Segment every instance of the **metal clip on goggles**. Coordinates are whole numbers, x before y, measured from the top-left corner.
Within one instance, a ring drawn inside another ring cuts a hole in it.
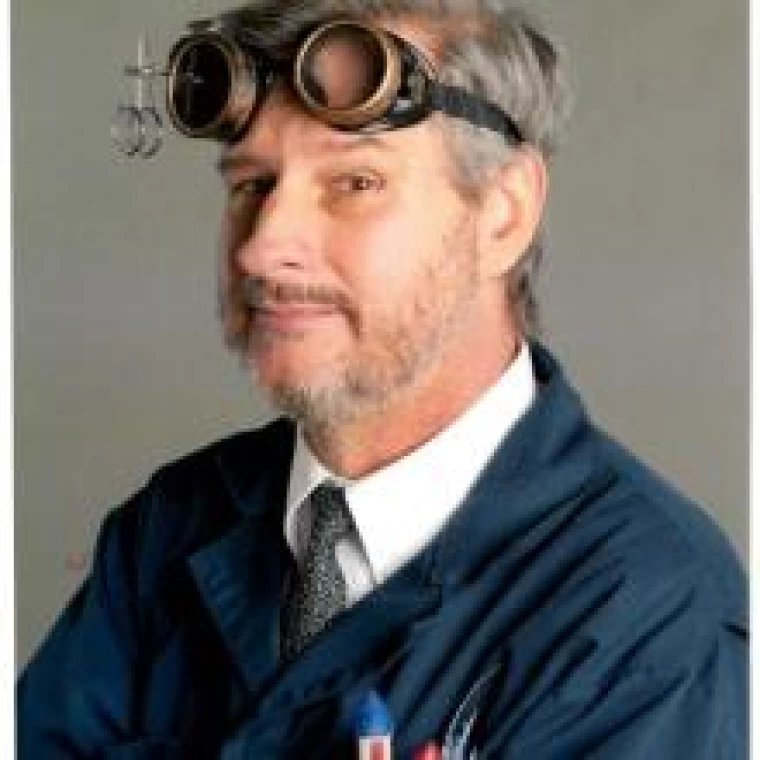
[[[425,55],[403,39],[386,30],[350,19],[339,19],[322,24],[302,39],[293,61],[277,61],[247,42],[241,33],[217,29],[199,30],[180,39],[169,54],[167,70],[167,112],[176,130],[189,137],[234,141],[244,134],[277,77],[283,74],[306,109],[321,121],[339,130],[369,132],[389,130],[416,124],[436,110],[499,133],[516,144],[524,140],[514,120],[499,107],[463,89],[437,82],[434,68]],[[145,76],[155,75],[156,68],[145,67]]]

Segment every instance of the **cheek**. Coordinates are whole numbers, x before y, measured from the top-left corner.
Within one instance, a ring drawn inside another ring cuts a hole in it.
[[[340,239],[334,266],[358,305],[364,312],[402,308],[408,302],[417,285],[429,270],[431,262],[440,256],[440,236],[419,223],[414,213],[390,214],[362,225]]]

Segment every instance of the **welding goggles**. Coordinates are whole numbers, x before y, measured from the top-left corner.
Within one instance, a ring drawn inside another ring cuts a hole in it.
[[[257,110],[279,76],[284,78],[305,108],[318,119],[337,130],[360,132],[385,131],[416,124],[436,110],[504,135],[510,142],[519,143],[524,139],[514,120],[499,107],[461,88],[439,82],[429,58],[405,40],[384,29],[352,19],[337,18],[320,25],[302,37],[289,60],[276,60],[249,42],[240,30],[210,29],[192,32],[179,40],[170,52],[167,70],[167,110],[174,127],[185,136],[233,142],[248,130]]]

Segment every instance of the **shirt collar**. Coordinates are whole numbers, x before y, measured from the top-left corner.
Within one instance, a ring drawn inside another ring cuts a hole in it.
[[[402,458],[359,480],[347,481],[334,475],[312,454],[299,427],[287,495],[284,528],[287,541],[292,551],[296,553],[296,516],[298,509],[316,487],[327,480],[345,487],[347,500],[375,579],[380,583],[432,539],[463,500],[501,441],[532,403],[536,393],[536,386],[528,344],[524,342],[516,358],[496,382],[467,410],[436,436]]]

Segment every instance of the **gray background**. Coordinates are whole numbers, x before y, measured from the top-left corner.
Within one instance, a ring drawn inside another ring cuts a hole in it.
[[[104,512],[134,491],[158,465],[212,439],[263,420],[268,415],[234,358],[222,348],[215,313],[215,256],[222,192],[212,168],[216,149],[171,137],[157,161],[131,163],[110,152],[108,126],[117,99],[131,96],[120,69],[134,58],[139,29],[153,29],[153,48],[163,55],[185,21],[225,6],[225,2],[129,0],[16,0],[12,7],[16,508],[18,661],[21,666],[86,572],[93,540]],[[561,38],[570,56],[577,103],[570,135],[554,173],[542,293],[548,337],[600,422],[714,513],[743,555],[747,555],[749,341],[748,142],[748,9],[744,0],[549,0],[531,3]]]

